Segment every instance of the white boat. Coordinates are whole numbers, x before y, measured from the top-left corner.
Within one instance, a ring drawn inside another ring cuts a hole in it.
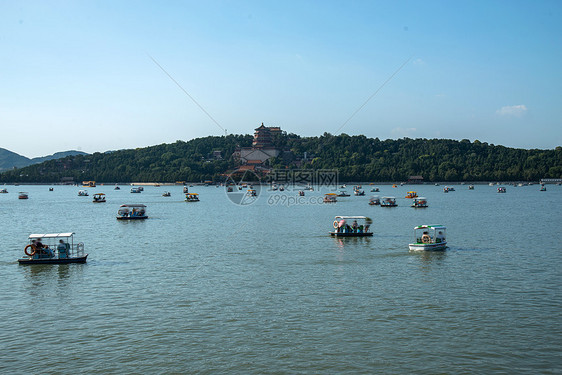
[[[369,230],[372,223],[372,219],[364,216],[336,216],[333,223],[334,231],[330,232],[330,235],[334,237],[362,237],[373,236],[373,232]],[[350,226],[349,222],[353,220]]]
[[[103,193],[95,193],[93,197],[93,203],[102,203],[106,202],[105,194]]]
[[[415,197],[417,198],[413,198],[412,202],[411,207],[418,208],[426,208],[428,207],[427,203],[427,199],[424,197]]]
[[[381,203],[380,198],[378,196],[375,196],[371,197],[369,201],[369,205],[380,205]]]
[[[23,249],[26,257],[18,259],[19,264],[56,264],[79,263],[85,263],[88,255],[84,253],[84,244],[81,242],[74,244],[74,232],[67,233],[37,234],[29,234],[29,244]]]
[[[497,192],[500,193],[506,193],[506,189],[505,187],[501,187],[501,186],[497,188]]]
[[[9,192],[8,191],[6,188],[2,188],[1,190],[0,188],[0,193],[1,193],[5,194]]]
[[[89,195],[87,191],[85,190],[79,190],[78,195],[79,196],[87,196]]]
[[[383,197],[381,201],[380,202],[380,206],[383,207],[395,207],[397,206],[396,199],[395,197]]]
[[[132,187],[130,191],[132,193],[141,193],[143,189],[140,187]]]
[[[188,202],[198,202],[200,201],[198,195],[200,194],[194,193],[187,193],[185,197],[185,201]]]
[[[138,220],[147,219],[148,217],[146,214],[146,206],[143,204],[124,204],[120,206],[117,215],[117,220]]]
[[[443,250],[447,247],[446,236],[446,227],[442,225],[420,225],[414,228],[414,234],[415,242],[410,244],[409,245],[409,249],[414,251],[423,250]]]

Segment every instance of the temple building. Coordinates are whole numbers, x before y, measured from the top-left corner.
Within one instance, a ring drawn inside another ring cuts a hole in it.
[[[273,139],[276,134],[283,134],[283,133],[280,127],[266,127],[262,122],[261,126],[255,129],[254,138],[252,143],[252,147],[245,147],[239,148],[234,152],[234,157],[239,160],[241,165],[253,166],[255,168],[261,166],[269,159],[273,157],[279,157],[282,153],[282,149],[274,147],[273,143]]]

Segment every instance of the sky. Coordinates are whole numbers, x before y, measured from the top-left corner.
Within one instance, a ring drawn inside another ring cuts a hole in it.
[[[262,123],[304,136],[319,136],[325,132],[391,139],[404,137],[466,139],[511,147],[552,149],[562,144],[562,1],[320,1],[126,1],[0,1],[0,147],[31,158],[73,149],[90,153],[147,146],[209,136],[229,134],[251,134]]]

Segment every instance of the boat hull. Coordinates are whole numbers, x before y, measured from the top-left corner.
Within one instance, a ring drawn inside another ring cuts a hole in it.
[[[447,246],[447,242],[440,242],[442,243],[437,243],[425,244],[421,243],[409,244],[409,249],[413,251],[434,251],[445,250]]]
[[[62,258],[41,258],[37,259],[27,258],[22,258],[18,259],[19,264],[59,264],[82,263],[86,263],[88,255],[87,253],[84,257]]]
[[[143,220],[148,218],[148,216],[141,216],[137,217],[117,217],[117,220]]]
[[[334,232],[330,232],[330,235],[333,237],[368,237],[373,236],[373,232],[361,233],[352,233]]]

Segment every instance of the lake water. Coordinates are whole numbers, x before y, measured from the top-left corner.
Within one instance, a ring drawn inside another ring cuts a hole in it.
[[[193,187],[189,191],[200,193],[200,203],[184,203],[180,187],[146,187],[142,194],[131,194],[127,186],[116,192],[111,185],[89,189],[90,197],[77,197],[78,187],[56,186],[50,193],[47,186],[7,186],[9,194],[0,194],[1,250],[0,373],[108,374],[233,373],[255,374],[332,373],[372,374],[553,373],[562,373],[562,186],[547,185],[547,192],[539,192],[539,186],[507,187],[507,194],[496,194],[496,187],[477,185],[474,191],[457,184],[455,192],[444,194],[441,186],[393,187],[381,184],[379,195],[396,195],[400,207],[388,208],[367,205],[370,196],[341,198],[337,204],[317,204],[320,192],[307,192],[303,200],[289,204],[273,192],[262,191],[254,205],[233,205],[223,188]],[[16,259],[22,255],[29,234],[74,231],[89,255],[87,264],[19,266]],[[443,252],[410,252],[407,244],[413,240],[413,226],[421,224],[442,224],[448,226],[448,249]],[[373,218],[374,238],[333,239],[328,235],[335,215],[364,215]],[[150,219],[140,222],[120,222],[114,218],[120,204],[145,203]],[[412,209],[404,196],[408,189],[428,198],[429,209]],[[93,192],[106,192],[108,203],[92,204]],[[29,191],[30,200],[17,200],[17,191]],[[172,197],[160,196],[168,189]]]

